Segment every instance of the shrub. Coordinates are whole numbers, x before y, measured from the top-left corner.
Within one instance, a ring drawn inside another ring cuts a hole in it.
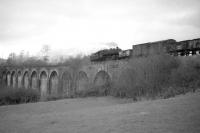
[[[190,88],[196,88],[200,87],[200,57],[196,56],[197,57],[190,57],[180,58],[179,61],[180,59],[179,67],[175,70],[172,71],[171,76],[171,83],[175,86]]]
[[[166,55],[153,55],[148,57],[134,58],[132,59],[125,70],[123,70],[119,77],[115,82],[114,87],[112,93],[112,95],[123,97],[131,97],[135,99],[138,97],[143,96],[149,97],[149,96],[153,97],[157,95],[161,92],[161,87],[166,86],[169,84],[169,74],[171,70],[177,67],[177,64],[176,59],[170,56]]]
[[[51,94],[49,95],[45,96],[47,97],[42,97],[44,98],[40,100],[47,101],[53,101],[66,98],[74,98],[74,95],[72,94],[68,95],[70,94]]]
[[[172,97],[176,95],[183,94],[189,91],[195,91],[196,88],[200,87],[200,63],[199,56],[193,57],[175,57],[167,55],[154,55],[146,57],[134,58],[129,62],[128,67],[122,71],[118,79],[115,80],[111,90],[111,95],[119,97],[126,97],[133,98],[134,101],[141,97],[151,98],[155,98],[159,96],[166,98]]]
[[[110,94],[110,85],[108,84],[107,84],[100,86],[96,86],[90,87],[90,88],[86,90],[78,91],[76,92],[76,96],[81,97],[96,96],[106,96]]]
[[[10,88],[6,88],[2,90],[1,89],[0,96],[0,105],[16,104],[24,103],[35,102],[39,101],[40,97],[40,95],[38,91],[30,89],[23,89],[25,88],[17,89]]]
[[[53,101],[58,100],[64,98],[62,96],[56,95],[48,95],[45,100],[49,101]]]

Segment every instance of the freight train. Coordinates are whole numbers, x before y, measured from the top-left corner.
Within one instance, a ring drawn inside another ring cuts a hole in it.
[[[170,54],[176,56],[188,56],[200,54],[200,38],[198,39],[189,40],[181,41],[176,43],[176,46],[174,50],[170,51]]]
[[[165,53],[169,54],[173,56],[186,56],[200,54],[200,38],[196,39],[177,42],[173,39],[164,40],[162,41],[152,42],[141,44],[135,45],[134,44],[132,49],[124,50],[119,49],[121,48],[114,48],[101,50],[97,52],[92,54],[90,57],[90,59],[92,62],[99,61],[114,60],[127,59],[133,56],[134,57],[138,57],[142,56],[144,57],[155,54],[161,54]]]

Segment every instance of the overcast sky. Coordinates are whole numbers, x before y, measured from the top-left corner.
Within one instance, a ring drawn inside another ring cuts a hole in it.
[[[178,41],[182,40],[198,38],[200,37],[200,0],[0,0],[0,56],[6,58],[10,52],[18,53],[22,50],[29,51],[30,54],[36,54],[39,52],[43,44],[48,44],[51,48],[53,54],[65,54],[70,55],[80,53],[89,53],[98,49],[105,47],[108,42],[116,42],[120,48],[125,49],[131,48],[133,44],[143,43],[151,41],[155,41],[172,38]]]

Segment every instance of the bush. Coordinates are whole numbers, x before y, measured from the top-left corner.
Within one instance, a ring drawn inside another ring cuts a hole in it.
[[[151,98],[155,98],[160,96],[164,98],[174,97],[175,95],[184,94],[189,91],[195,91],[200,85],[200,61],[199,56],[193,57],[175,57],[167,55],[153,55],[148,57],[134,58],[129,62],[128,67],[122,71],[118,79],[115,80],[111,90],[111,95],[119,97],[124,97],[133,98],[134,101],[142,97]]]
[[[196,56],[197,57],[192,57],[182,58],[178,59],[180,60],[179,67],[175,70],[172,71],[171,76],[171,83],[175,86],[190,88],[196,88],[200,87],[200,57]]]
[[[39,101],[40,97],[40,95],[38,91],[30,89],[23,89],[25,88],[17,89],[10,88],[6,88],[2,90],[1,89],[0,96],[0,105],[16,104],[25,103],[35,102]]]
[[[58,100],[64,98],[58,95],[48,95],[46,98],[47,101],[53,101]]]
[[[106,84],[102,86],[94,86],[86,90],[84,90],[76,92],[76,96],[81,97],[96,96],[106,96],[110,94],[110,85]]]
[[[167,86],[169,83],[169,74],[172,69],[176,68],[177,64],[176,65],[176,61],[173,57],[166,55],[153,55],[153,56],[137,58],[133,58],[128,65],[128,66],[129,67],[122,71],[121,75],[119,77],[115,82],[112,94],[115,95],[122,97],[131,97],[135,99],[137,98],[135,97],[145,96],[149,97],[149,96],[153,97],[157,95],[161,92],[161,87],[163,86]],[[165,59],[168,58],[167,60]]]

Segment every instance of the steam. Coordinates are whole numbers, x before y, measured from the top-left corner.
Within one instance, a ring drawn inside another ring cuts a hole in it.
[[[114,42],[110,42],[103,44],[110,48],[114,48],[118,47],[118,44]]]

